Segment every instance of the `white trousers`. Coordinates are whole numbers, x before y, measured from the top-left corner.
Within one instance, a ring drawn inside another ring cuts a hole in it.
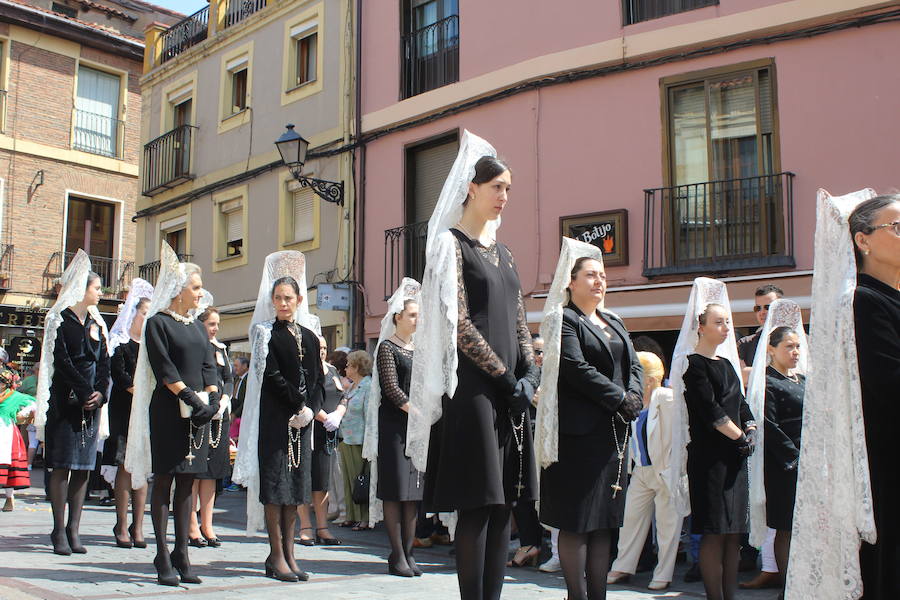
[[[774,543],[776,531],[772,528],[768,528],[765,540],[761,549],[761,553],[762,571],[772,573],[778,573],[779,571],[775,557],[774,550]]]
[[[610,571],[634,574],[655,512],[658,555],[658,561],[652,577],[653,581],[671,582],[675,565],[679,536],[683,519],[678,517],[668,491],[661,479],[655,475],[652,467],[642,467],[638,466],[634,468],[627,490],[624,523],[619,535],[618,555]]]

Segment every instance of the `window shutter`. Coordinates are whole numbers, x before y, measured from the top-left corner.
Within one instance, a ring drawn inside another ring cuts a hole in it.
[[[315,194],[310,188],[302,188],[293,192],[293,242],[300,242],[313,240],[315,235],[314,210]]]
[[[771,75],[769,69],[764,69],[759,71],[758,76],[760,111],[760,125],[761,129],[760,133],[765,134],[773,132],[773,98],[771,82]]]
[[[414,209],[413,214],[414,222],[426,221],[430,218],[439,197],[441,190],[458,152],[458,142],[454,141],[416,151],[414,158]]]
[[[243,239],[243,235],[242,210],[235,210],[226,214],[226,236],[227,242],[231,242],[238,241]]]

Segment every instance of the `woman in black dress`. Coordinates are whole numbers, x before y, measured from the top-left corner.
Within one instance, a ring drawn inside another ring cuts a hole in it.
[[[219,409],[216,364],[208,340],[194,321],[191,311],[197,307],[202,296],[201,268],[189,263],[183,263],[184,284],[165,309],[149,317],[145,325],[142,352],[146,352],[156,383],[149,406],[150,448],[154,481],[151,497],[151,513],[158,552],[154,560],[160,585],[176,586],[181,583],[200,583],[201,579],[192,573],[188,553],[192,487],[196,475],[205,471],[209,449],[209,442],[205,427]],[[175,485],[173,505],[175,525],[175,547],[170,556],[167,544],[167,531],[170,497],[173,481]],[[154,296],[169,287],[162,280],[172,274],[161,273]],[[191,408],[191,417],[182,417],[181,403]],[[198,393],[208,393],[208,404]]]
[[[797,480],[797,467],[799,462],[805,380],[804,375],[794,372],[800,360],[800,342],[797,333],[789,327],[783,326],[774,329],[769,336],[768,351],[771,360],[766,372],[764,459],[764,474],[766,494],[766,518],[768,527],[776,530],[774,548],[779,574],[787,572]]]
[[[196,547],[220,547],[221,543],[215,534],[212,522],[217,483],[230,476],[230,447],[229,440],[230,420],[230,404],[224,390],[231,390],[233,378],[230,359],[228,355],[226,346],[216,339],[219,328],[220,317],[219,312],[215,307],[209,306],[197,317],[199,327],[208,338],[217,371],[217,388],[222,391],[219,410],[205,429],[205,433],[208,437],[209,449],[206,471],[198,474],[194,482],[192,497],[192,508],[199,500],[199,524],[195,510],[191,510],[191,529],[189,545]]]
[[[854,299],[856,346],[877,541],[874,545],[862,542],[860,558],[865,599],[900,598],[900,513],[896,510],[900,503],[900,472],[897,468],[896,423],[900,420],[897,399],[900,388],[900,195],[885,195],[862,201],[850,215],[849,223],[855,246],[858,276]]]
[[[137,489],[132,490],[131,476],[124,466],[135,373],[140,345],[139,340],[150,302],[149,297],[138,297],[131,313],[131,322],[124,329],[128,334],[128,340],[115,346],[111,362],[112,386],[109,405],[109,418],[110,436],[104,443],[103,464],[117,466],[114,488],[116,507],[116,522],[113,532],[117,546],[123,548],[146,547],[143,532],[143,524],[148,488],[146,484]],[[130,500],[132,507],[132,525],[126,526]],[[112,331],[115,343],[116,325]],[[152,286],[145,291],[152,295]]]
[[[319,354],[323,371],[320,387],[322,405],[315,417],[313,432],[314,439],[311,463],[311,480],[312,502],[317,528],[311,527],[309,508],[307,504],[298,505],[298,515],[300,519],[300,543],[305,546],[320,545],[341,545],[341,541],[334,537],[329,530],[327,517],[331,476],[339,441],[337,429],[328,430],[326,424],[327,416],[336,410],[340,404],[344,390],[338,370],[326,361],[327,351],[327,342],[324,337],[319,336],[320,349]],[[305,536],[304,531],[314,532],[314,536]]]
[[[536,500],[537,484],[528,410],[538,380],[519,280],[510,250],[493,238],[497,220],[507,202],[512,177],[506,164],[491,156],[482,156],[476,163],[460,220],[448,231],[455,251],[455,272],[457,283],[457,386],[452,398],[444,395],[441,420],[432,427],[426,473],[425,502],[428,512],[459,511],[456,529],[456,561],[461,600],[499,599],[507,557],[510,526],[510,506],[515,502]],[[427,318],[437,319],[441,316],[428,314]]]
[[[683,377],[690,436],[687,463],[690,492],[692,533],[702,535],[699,557],[700,569],[707,597],[713,600],[733,600],[736,591],[741,534],[748,532],[749,491],[747,457],[752,453],[756,426],[751,411],[743,396],[739,377],[730,361],[716,354],[718,347],[728,338],[731,327],[728,311],[721,304],[709,303],[698,316],[698,341],[694,353],[687,356],[688,366]]]
[[[307,581],[309,576],[299,568],[294,558],[294,534],[298,505],[310,503],[311,495],[311,422],[320,405],[319,390],[322,373],[318,338],[313,331],[295,322],[298,304],[302,301],[300,286],[293,277],[281,277],[274,282],[270,296],[276,316],[272,323],[259,402],[259,426],[258,453],[260,480],[260,501],[263,505],[271,552],[264,563],[267,576],[283,581]]]
[[[559,529],[559,556],[570,600],[605,599],[612,535],[612,530],[622,527],[625,502],[624,490],[627,466],[627,437],[630,425],[642,409],[643,371],[625,327],[620,319],[603,308],[607,277],[602,263],[594,258],[580,257],[574,261],[568,285],[569,301],[563,311],[560,338],[558,385],[558,461],[541,471],[540,521]]]
[[[100,419],[98,411],[105,402],[109,384],[110,362],[104,331],[95,308],[100,298],[101,282],[100,276],[92,272],[87,275],[87,284],[81,300],[60,313],[61,321],[56,331],[55,345],[51,348],[45,345],[44,352],[53,352],[53,373],[45,426],[45,466],[51,470],[47,490],[53,514],[54,528],[50,535],[55,554],[86,553],[79,536],[80,520],[87,490],[88,477],[95,467]],[[68,521],[65,513],[68,506]]]
[[[413,337],[418,316],[418,305],[414,298],[401,299],[403,309],[390,315],[394,332],[379,344],[376,355],[380,392],[378,412],[377,498],[382,501],[386,529],[391,547],[391,554],[388,560],[390,574],[408,577],[422,574],[412,555],[413,542],[418,514],[418,503],[423,499],[422,477],[405,454],[409,404],[408,400],[413,354]]]

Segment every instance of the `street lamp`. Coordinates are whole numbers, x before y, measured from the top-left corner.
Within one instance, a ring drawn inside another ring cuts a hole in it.
[[[289,168],[292,175],[302,186],[311,188],[318,196],[327,201],[343,206],[344,200],[344,182],[335,182],[309,177],[302,175],[302,168],[306,160],[309,142],[296,132],[293,124],[286,124],[286,130],[275,143],[285,165]]]

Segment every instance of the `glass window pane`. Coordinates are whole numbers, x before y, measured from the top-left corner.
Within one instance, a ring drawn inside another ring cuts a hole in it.
[[[704,87],[701,83],[689,87],[676,89],[671,92],[671,103],[670,107],[672,132],[673,178],[674,186],[708,181],[707,139],[706,128],[706,112]]]

